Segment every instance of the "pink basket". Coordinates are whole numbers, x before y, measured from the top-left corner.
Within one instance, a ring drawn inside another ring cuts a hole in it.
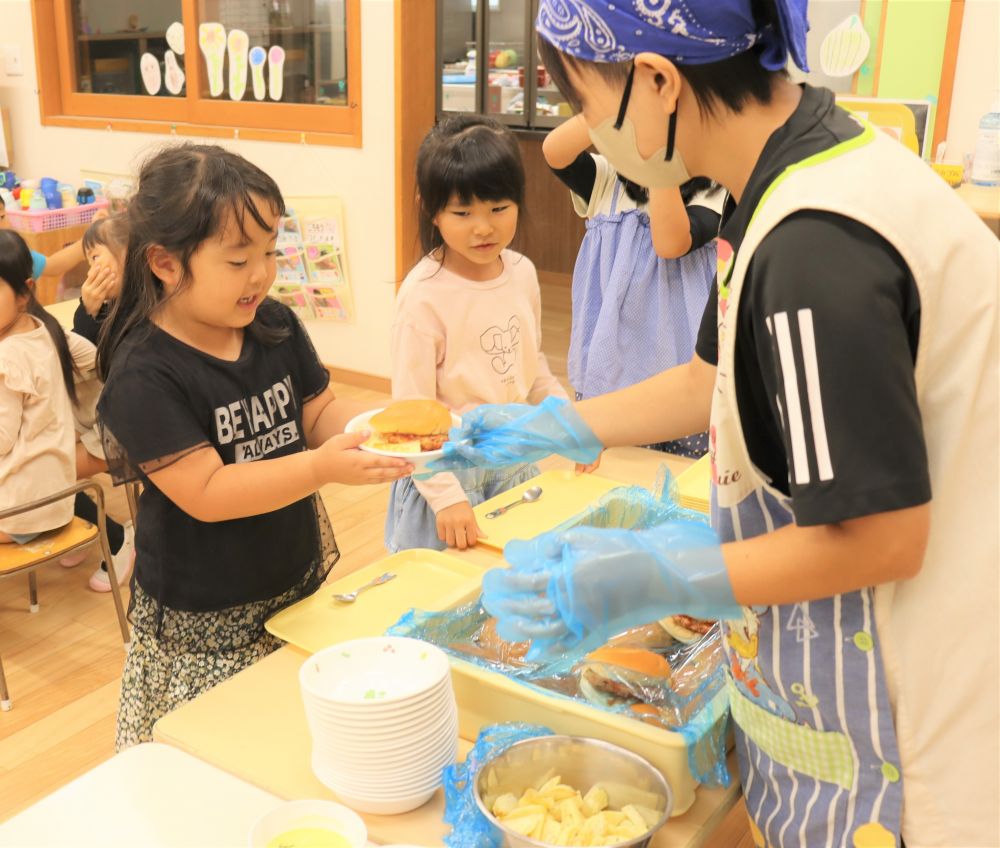
[[[13,228],[17,230],[33,232],[44,232],[91,222],[98,210],[107,209],[109,204],[106,199],[101,198],[90,204],[76,206],[59,209],[30,211],[11,207],[7,208],[7,216]]]

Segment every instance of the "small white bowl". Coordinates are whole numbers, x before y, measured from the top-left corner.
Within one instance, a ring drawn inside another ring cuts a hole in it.
[[[379,707],[422,697],[441,686],[442,680],[450,676],[450,665],[444,652],[432,644],[404,637],[371,637],[339,643],[319,651],[302,664],[299,675],[301,687],[308,695],[337,704]]]
[[[250,848],[266,848],[275,837],[299,828],[325,828],[346,839],[351,848],[364,848],[367,843],[367,830],[363,820],[352,810],[340,804],[326,800],[296,800],[283,803],[260,816],[251,828],[248,844]]]
[[[414,453],[387,451],[367,446],[361,445],[361,449],[378,455],[403,459],[411,463],[416,473],[421,473],[425,470],[427,464],[443,455],[443,450],[430,451]],[[385,409],[381,408],[361,413],[350,420],[345,427],[345,433],[351,433],[370,429],[369,422],[372,417]],[[451,412],[452,426],[457,427],[461,426],[461,417]]]

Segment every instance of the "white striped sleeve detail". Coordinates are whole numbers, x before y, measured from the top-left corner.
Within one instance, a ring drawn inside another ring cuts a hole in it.
[[[823,412],[823,406],[818,371],[818,360],[816,351],[812,309],[801,309],[797,312],[805,375],[813,438],[820,481],[828,481],[834,478]]]
[[[804,485],[810,482],[809,468],[805,440],[805,434],[792,344],[787,312],[774,314],[774,326],[784,387],[786,423],[791,443],[795,482],[799,485]]]

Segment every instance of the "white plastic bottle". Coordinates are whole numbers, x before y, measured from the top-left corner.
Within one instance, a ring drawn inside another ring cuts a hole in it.
[[[989,112],[985,113],[980,121],[972,170],[971,179],[974,184],[985,186],[1000,186],[1000,90],[998,90]]]

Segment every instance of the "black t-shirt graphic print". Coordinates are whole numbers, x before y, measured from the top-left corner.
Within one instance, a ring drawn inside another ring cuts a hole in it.
[[[138,478],[144,483],[136,529],[136,579],[146,593],[170,608],[189,611],[217,610],[274,597],[292,587],[323,554],[322,508],[313,495],[269,513],[218,522],[201,522],[179,509],[147,477],[200,449],[215,449],[226,466],[292,455],[307,449],[302,424],[302,406],[325,389],[330,381],[298,319],[285,307],[268,300],[261,307],[268,324],[287,327],[288,339],[269,347],[246,334],[240,355],[236,361],[223,361],[189,346],[150,324],[133,331],[116,354],[98,407],[110,469],[117,482]]]

